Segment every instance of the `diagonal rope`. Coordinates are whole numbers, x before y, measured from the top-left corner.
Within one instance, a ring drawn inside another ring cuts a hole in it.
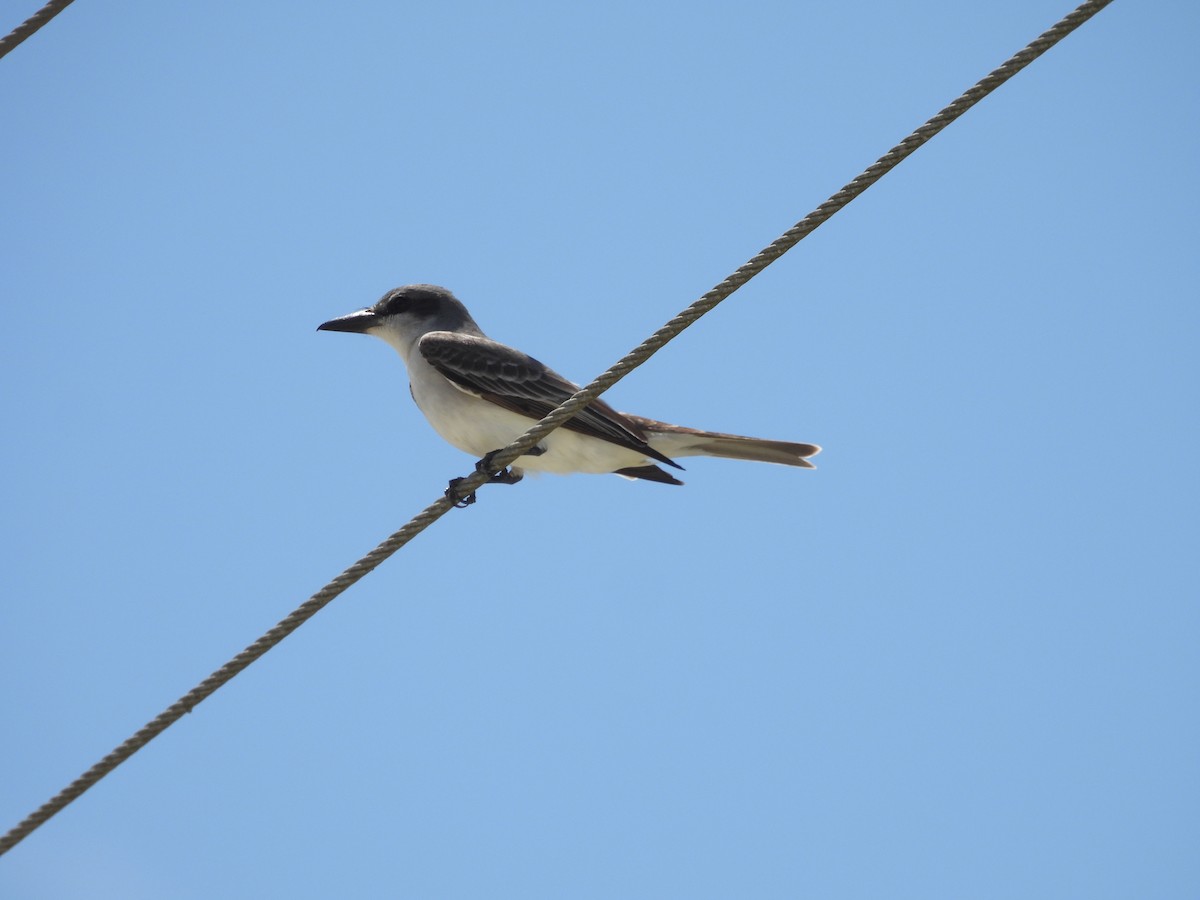
[[[863,192],[958,117],[1113,0],[1088,0],[963,94],[735,272],[670,321],[621,360],[492,457],[491,469],[502,469],[576,413],[783,254]],[[274,627],[183,696],[0,839],[1,856],[184,715],[307,621],[317,612],[453,508],[453,500],[442,496],[297,608]],[[478,470],[459,482],[458,493],[465,495],[484,485],[489,475]]]
[[[6,55],[47,23],[70,4],[74,0],[52,0],[6,36],[0,40],[0,58]]]
[[[636,348],[499,452],[491,455],[491,471],[503,469],[631,371],[643,363],[663,346],[794,246],[978,102],[1110,3],[1113,0],[1088,0],[994,70],[895,146],[876,162],[719,284],[672,319]],[[458,492],[464,496],[487,482],[487,473],[476,472],[457,485]]]

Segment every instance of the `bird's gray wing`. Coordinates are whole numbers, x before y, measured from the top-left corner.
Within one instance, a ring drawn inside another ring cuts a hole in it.
[[[423,358],[460,389],[535,421],[542,418],[579,390],[577,386],[527,354],[481,336],[440,331],[427,333],[419,339],[417,346]],[[641,429],[629,419],[598,398],[561,427],[640,452],[661,462],[680,468],[677,464],[648,445]]]

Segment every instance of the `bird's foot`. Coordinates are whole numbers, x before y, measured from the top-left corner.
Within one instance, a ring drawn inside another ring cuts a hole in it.
[[[494,464],[493,460],[501,450],[497,449],[486,454],[476,463],[476,471],[489,474],[488,483],[509,484],[515,484],[522,480],[523,474],[516,470],[509,468],[505,468],[495,473],[491,473]]]
[[[494,473],[490,471],[493,466],[493,460],[499,449],[488,453],[476,463],[476,471],[488,474],[487,483],[500,484],[516,484],[524,478],[523,474],[518,470],[506,468]],[[465,508],[476,502],[476,493],[473,491],[468,494],[460,494],[459,485],[467,479],[460,477],[451,479],[445,492],[445,496],[454,502],[455,508]],[[535,448],[537,452],[526,455],[539,455],[545,451],[541,448]]]
[[[445,496],[452,501],[456,508],[466,508],[476,502],[476,493],[473,491],[468,494],[463,495],[459,493],[458,485],[466,479],[462,477],[451,479],[445,492]]]

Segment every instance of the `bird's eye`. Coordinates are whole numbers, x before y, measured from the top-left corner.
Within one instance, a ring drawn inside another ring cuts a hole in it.
[[[383,312],[387,315],[394,315],[402,313],[406,311],[409,305],[408,297],[403,296],[394,296],[387,301]]]

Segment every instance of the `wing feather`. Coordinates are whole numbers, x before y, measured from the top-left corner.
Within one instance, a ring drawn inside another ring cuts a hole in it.
[[[579,387],[530,356],[505,345],[481,336],[440,331],[425,334],[418,342],[417,347],[423,358],[456,386],[508,410],[537,421],[578,391]],[[640,452],[660,462],[680,468],[676,463],[647,444],[645,434],[639,426],[598,398],[561,427]]]

